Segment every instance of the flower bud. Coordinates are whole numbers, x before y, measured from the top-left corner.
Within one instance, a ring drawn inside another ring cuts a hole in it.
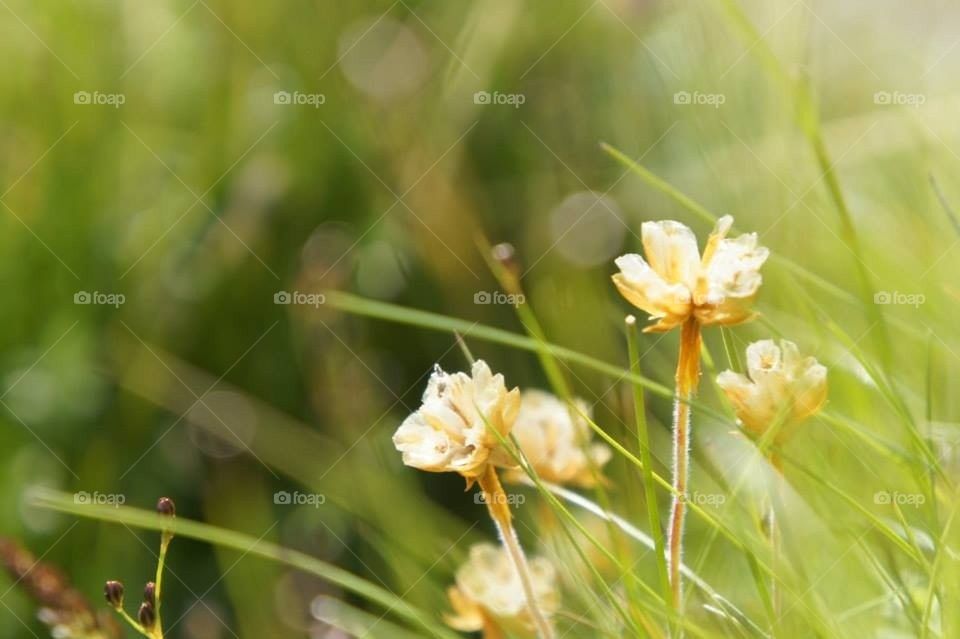
[[[159,498],[156,508],[157,512],[162,515],[170,517],[175,516],[175,505],[172,499],[165,497]]]
[[[141,604],[138,613],[138,619],[141,625],[146,629],[152,628],[156,622],[156,612],[154,604],[145,602]]]
[[[107,581],[104,588],[105,599],[111,607],[117,609],[122,606],[124,594],[124,587],[122,583],[118,581]]]
[[[144,602],[152,604],[155,604],[155,592],[156,588],[155,583],[151,581],[146,584],[144,590]]]

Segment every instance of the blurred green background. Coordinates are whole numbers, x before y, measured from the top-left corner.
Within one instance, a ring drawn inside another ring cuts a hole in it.
[[[622,318],[630,310],[608,282],[616,255],[639,250],[639,224],[648,219],[679,218],[704,237],[710,225],[628,170],[599,145],[606,141],[716,214],[733,213],[740,231],[756,231],[773,254],[757,306],[764,320],[733,330],[736,347],[774,332],[794,340],[830,367],[833,421],[816,419],[796,441],[792,456],[886,518],[870,498],[878,490],[916,491],[917,472],[864,444],[865,440],[910,452],[913,440],[868,364],[873,364],[955,473],[958,267],[957,228],[936,195],[958,204],[958,8],[950,2],[738,2],[753,32],[721,2],[682,3],[630,0],[431,2],[40,1],[2,0],[0,4],[0,116],[0,277],[5,289],[0,336],[0,530],[61,567],[97,603],[104,579],[123,579],[134,592],[153,570],[156,534],[56,515],[30,507],[23,496],[30,485],[122,496],[128,505],[150,508],[161,494],[175,498],[179,513],[306,551],[369,578],[438,615],[447,609],[442,593],[470,542],[493,538],[492,528],[456,477],[426,475],[402,466],[389,437],[418,401],[433,363],[457,370],[467,365],[452,335],[343,314],[325,304],[275,304],[276,294],[334,289],[523,332],[510,305],[476,303],[499,290],[477,242],[513,243],[528,298],[550,341],[625,366]],[[165,610],[171,637],[338,637],[309,612],[318,595],[342,596],[328,585],[258,559],[179,539],[172,546]],[[801,472],[792,487],[815,516],[797,507],[796,556],[809,559],[804,575],[849,636],[907,636],[886,592],[844,553],[852,540],[885,548],[864,517]],[[750,458],[748,441],[731,435],[733,421],[695,420],[697,457],[693,486],[718,491]],[[629,387],[618,380],[575,366],[563,371],[611,435],[634,446]],[[745,609],[762,614],[743,559],[718,542],[704,559],[704,571]],[[534,355],[467,338],[467,345],[516,386],[547,386]],[[0,636],[44,636],[28,598],[0,579]],[[618,457],[610,464],[615,511],[643,523],[642,491],[634,468]],[[643,372],[670,386],[677,335],[643,336]],[[532,499],[518,514],[525,544],[550,547],[549,511]],[[660,472],[668,472],[670,402],[651,397],[648,407]],[[946,516],[928,505],[904,516],[936,540]],[[276,490],[324,494],[320,508],[275,504]],[[570,567],[563,595],[575,612],[590,608]],[[830,184],[835,176],[860,246],[853,244]],[[868,304],[875,292],[919,297],[923,303]],[[726,368],[719,332],[705,337],[717,368]],[[886,568],[906,585],[922,581],[894,558]],[[816,110],[825,154],[819,161],[808,133]],[[724,411],[707,369],[700,399]],[[690,549],[710,533],[691,522]],[[654,584],[653,562],[637,568]]]

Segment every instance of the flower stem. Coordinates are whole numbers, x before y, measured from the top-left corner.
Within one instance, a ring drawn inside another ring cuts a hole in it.
[[[771,565],[771,593],[776,622],[780,619],[782,608],[782,601],[781,590],[778,586],[776,575],[781,562],[782,546],[781,530],[778,525],[776,514],[776,507],[779,490],[779,483],[782,479],[782,462],[777,452],[771,452],[770,460],[776,472],[776,481],[773,486],[769,500],[767,516],[767,531],[771,547],[772,558]]]
[[[674,458],[672,484],[674,491],[672,502],[668,535],[668,554],[671,589],[674,608],[678,611],[682,611],[682,592],[681,571],[683,532],[685,515],[689,469],[690,426],[691,410],[690,402],[697,389],[700,371],[699,364],[701,341],[700,325],[695,318],[691,317],[683,324],[677,365],[673,433],[673,452]]]
[[[157,568],[155,578],[155,596],[154,607],[156,611],[156,621],[153,632],[156,639],[163,639],[162,621],[161,612],[161,596],[162,580],[165,564],[166,557],[173,534],[169,531],[162,531],[161,536],[160,551],[157,564]]]
[[[495,469],[492,465],[488,465],[483,474],[477,479],[483,493],[488,510],[497,527],[505,548],[513,562],[522,585],[528,609],[536,627],[539,639],[554,639],[553,628],[538,606],[532,585],[527,561],[514,529],[506,495]]]

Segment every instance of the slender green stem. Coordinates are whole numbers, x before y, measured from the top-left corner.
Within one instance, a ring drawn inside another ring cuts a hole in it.
[[[162,581],[166,557],[170,543],[173,537],[172,533],[164,530],[161,534],[160,550],[158,558],[155,580],[155,601],[153,602],[156,613],[156,620],[154,628],[154,633],[157,639],[163,639],[162,620],[161,614],[162,594]]]
[[[134,619],[122,608],[115,608],[117,614],[123,619],[136,631],[149,639],[153,639],[153,635],[145,629],[143,627],[139,622]]]
[[[642,471],[649,524],[654,543],[658,570],[665,601],[671,602],[672,598],[669,575],[667,566],[664,536],[661,527],[658,503],[653,475],[653,460],[645,411],[645,402],[642,388],[636,385],[631,385],[633,392],[635,419],[642,466]],[[630,369],[636,375],[640,374],[639,356],[636,319],[632,314],[626,318],[626,328]]]

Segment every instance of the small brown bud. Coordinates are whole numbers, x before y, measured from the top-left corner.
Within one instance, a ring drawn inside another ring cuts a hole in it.
[[[115,608],[119,608],[122,606],[124,594],[124,587],[122,583],[118,581],[107,581],[104,590],[105,598],[109,605]]]
[[[156,612],[154,604],[145,602],[141,604],[138,613],[138,619],[141,625],[146,629],[152,628],[156,622]]]
[[[152,604],[155,604],[156,601],[155,596],[155,592],[156,588],[155,583],[151,581],[146,584],[144,590],[144,602]]]
[[[167,497],[163,497],[159,499],[156,508],[157,512],[162,515],[171,517],[175,516],[175,506],[173,500]]]

